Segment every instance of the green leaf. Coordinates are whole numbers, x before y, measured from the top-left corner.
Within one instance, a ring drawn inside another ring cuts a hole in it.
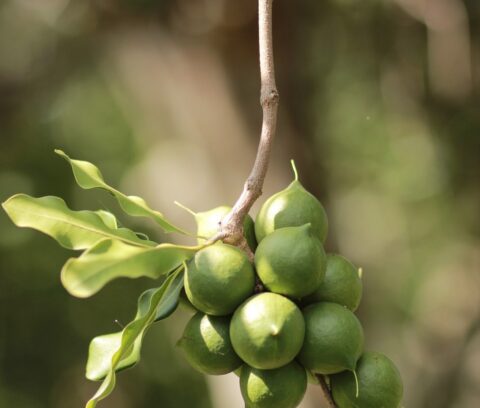
[[[81,297],[88,297],[96,293],[106,284],[112,280],[121,277],[133,278],[148,277],[155,279],[166,274],[179,266],[186,260],[193,256],[200,247],[188,247],[171,244],[162,244],[155,247],[143,247],[133,246],[117,240],[106,239],[101,241],[78,257],[69,259],[62,269],[61,276],[62,283],[68,292],[74,296]]]
[[[115,353],[121,346],[122,335],[123,331],[99,336],[93,338],[90,344],[86,369],[86,375],[87,379],[94,381],[102,380],[107,374],[110,368],[112,358]],[[126,352],[125,355],[115,368],[117,372],[130,367],[136,364],[140,357],[140,353],[142,338],[139,335],[129,353]]]
[[[97,210],[96,212],[107,226],[112,229],[117,229],[118,227],[118,222],[114,214],[104,210]],[[134,233],[138,236],[136,232]]]
[[[117,228],[117,223],[114,215],[105,211],[76,211],[70,210],[63,199],[52,196],[36,198],[23,194],[16,194],[1,205],[16,226],[32,228],[44,233],[55,239],[59,244],[68,249],[86,249],[91,247],[99,241],[108,238],[119,240],[125,243],[141,247],[151,247],[157,244],[140,238],[132,231],[125,228]]]
[[[122,368],[133,365],[139,359],[141,342],[146,331],[156,319],[168,316],[171,312],[172,300],[178,301],[179,294],[183,286],[183,266],[169,276],[161,287],[143,293],[139,299],[136,318],[126,326],[120,334],[120,341],[118,341],[119,334],[116,333],[100,347],[98,341],[94,346],[90,346],[87,368],[87,378],[92,379],[105,378],[96,393],[86,404],[86,408],[95,408],[98,402],[106,397],[113,391],[116,381],[116,371]]]
[[[147,217],[153,219],[166,232],[177,232],[186,235],[193,235],[174,225],[165,218],[163,214],[150,208],[142,197],[135,196],[128,196],[108,185],[105,181],[99,169],[90,162],[77,160],[72,159],[61,150],[54,151],[71,165],[76,181],[81,188],[86,189],[100,188],[108,191],[115,196],[118,201],[121,208],[128,214],[132,216]]]
[[[108,373],[113,355],[120,348],[123,331],[99,336],[92,339],[89,348],[89,356],[86,369],[86,377],[90,380],[97,381],[103,379]],[[172,314],[178,306],[180,293],[183,287],[182,275],[177,279],[163,295],[160,304],[155,313],[154,322],[164,319]],[[139,360],[142,341],[142,337],[138,336],[133,345],[129,351],[125,352],[123,357],[116,367],[117,372],[135,365]],[[143,316],[147,315],[151,306],[151,300],[162,287],[149,289],[142,293],[138,300],[137,313],[135,319],[139,319]]]

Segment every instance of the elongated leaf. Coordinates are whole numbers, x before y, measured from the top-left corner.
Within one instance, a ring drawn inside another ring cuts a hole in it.
[[[104,210],[100,210],[96,211],[97,214],[109,228],[113,229],[117,229],[118,227],[118,222],[114,214]],[[134,233],[138,236],[136,232]]]
[[[90,162],[72,159],[60,149],[54,151],[71,165],[77,184],[84,189],[102,188],[108,191],[115,196],[123,210],[128,214],[132,216],[147,217],[153,219],[166,232],[177,232],[186,235],[192,235],[168,221],[163,214],[150,208],[143,198],[132,195],[128,196],[108,185],[105,181],[99,169]]]
[[[143,247],[133,246],[117,240],[106,239],[101,241],[78,257],[69,259],[62,269],[61,276],[62,283],[68,292],[74,296],[81,297],[88,297],[96,293],[106,284],[116,278],[125,277],[129,278],[148,277],[155,279],[166,274],[179,266],[186,260],[192,257],[199,247],[187,247],[170,244],[162,244],[155,247]]]
[[[161,310],[157,310],[154,320],[156,322],[164,319],[175,311],[179,303],[179,294],[181,289],[177,292],[170,292],[165,294],[162,300],[162,305],[163,305]],[[148,298],[154,295],[158,288],[153,288],[144,292],[142,295]],[[139,314],[146,314],[146,309],[139,309]],[[147,303],[145,302],[142,304],[146,305]]]
[[[112,238],[133,245],[141,247],[151,247],[157,244],[153,242],[141,239],[131,230],[124,228],[117,228],[116,218],[112,214],[102,210],[98,211],[76,211],[70,210],[63,199],[52,196],[36,198],[23,194],[17,194],[8,199],[2,206],[16,226],[33,228],[50,236],[65,248],[77,250],[90,248],[99,241],[106,238]]]
[[[169,276],[161,287],[149,292],[149,294],[140,296],[137,317],[125,327],[121,334],[120,346],[113,354],[109,360],[108,369],[105,377],[101,385],[94,396],[87,403],[85,408],[95,408],[98,402],[106,397],[113,391],[116,381],[116,371],[121,365],[123,360],[125,363],[131,364],[138,360],[139,356],[140,347],[136,347],[136,342],[142,339],[147,329],[154,321],[159,316],[165,315],[165,310],[171,310],[171,299],[177,299],[183,286],[183,268],[179,268],[177,271]],[[87,378],[100,378],[105,375],[105,369],[106,365],[104,361],[110,357],[109,352],[105,352],[105,348],[101,350],[97,347],[90,349],[90,353],[94,352],[101,351],[98,355],[89,354],[89,362],[87,365]]]
[[[87,379],[94,381],[102,380],[107,374],[110,368],[112,358],[116,351],[121,347],[122,331],[118,332],[99,336],[92,339],[89,348],[88,359],[86,369],[86,375]],[[129,350],[118,364],[116,368],[117,372],[130,367],[136,364],[140,357],[140,351],[142,342],[142,338],[139,336],[134,343],[133,347]]]
[[[123,331],[104,335],[96,337],[91,341],[89,349],[89,356],[86,369],[86,377],[90,380],[97,381],[103,379],[108,373],[114,353],[120,348]],[[160,303],[155,312],[154,322],[164,319],[169,316],[174,312],[178,305],[180,293],[183,287],[183,275],[180,275],[163,295]],[[135,365],[139,361],[142,342],[142,336],[138,336],[130,350],[127,350],[115,370],[117,372]],[[157,292],[164,289],[161,287],[149,289],[142,293],[138,301],[137,311],[135,319],[139,319],[148,314],[151,306],[151,300],[155,297]]]

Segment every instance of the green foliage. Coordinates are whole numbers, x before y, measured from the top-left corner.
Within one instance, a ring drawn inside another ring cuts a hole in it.
[[[70,294],[79,297],[87,297],[96,293],[106,284],[112,280],[120,277],[135,278],[144,276],[155,279],[164,275],[180,265],[195,254],[196,249],[191,247],[184,247],[171,244],[161,244],[155,247],[146,248],[129,245],[119,241],[107,239],[99,242],[93,247],[83,253],[80,257],[68,259],[61,272],[61,279],[64,286]]]
[[[86,250],[78,257],[69,259],[61,270],[61,281],[71,295],[82,298],[92,296],[112,280],[122,277],[132,278],[147,277],[155,279],[168,275],[162,286],[145,291],[139,298],[136,317],[121,332],[98,336],[90,344],[86,375],[88,379],[95,380],[105,378],[97,393],[87,404],[87,408],[93,408],[97,402],[111,393],[115,386],[116,372],[134,365],[139,359],[143,336],[153,322],[164,319],[175,310],[184,282],[184,263],[193,256],[203,246],[191,247],[157,243],[138,237],[144,234],[134,232],[126,228],[119,228],[116,217],[111,213],[103,210],[93,211],[74,211],[68,208],[64,200],[53,196],[36,198],[23,194],[17,194],[8,199],[2,206],[16,226],[32,228],[51,236],[64,248],[76,250]],[[60,150],[55,151],[71,164],[77,182],[83,189],[100,188],[105,189],[114,195],[122,208],[128,215],[153,218],[166,232],[186,233],[168,221],[160,212],[153,210],[139,197],[125,195],[106,184],[98,168],[89,162],[73,160]]]
[[[102,239],[114,239],[129,244],[144,247],[153,247],[155,243],[147,240],[141,239],[132,231],[126,228],[118,228],[114,215],[105,211],[73,211],[69,209],[63,199],[51,196],[36,198],[23,194],[16,194],[1,205],[15,224],[20,227],[29,227],[42,232],[52,237],[64,248],[76,250],[90,248]]]
[[[111,347],[108,351],[105,347],[100,347],[96,344],[90,346],[89,360],[87,364],[87,376],[92,379],[101,378],[106,375],[96,394],[88,402],[85,408],[94,408],[98,402],[108,396],[114,390],[117,370],[133,364],[138,361],[141,338],[152,323],[169,315],[177,303],[183,284],[183,268],[179,268],[167,278],[161,287],[143,293],[139,300],[136,318],[122,330],[120,344],[118,346],[118,337],[114,337],[110,343]]]
[[[74,176],[79,186],[84,189],[88,189],[101,188],[111,193],[117,199],[120,206],[128,215],[139,217],[147,217],[152,219],[166,232],[176,232],[188,235],[192,235],[180,228],[175,226],[165,218],[163,214],[150,208],[142,197],[135,196],[128,196],[108,185],[105,181],[100,171],[96,166],[89,162],[72,159],[62,151],[58,149],[54,151],[71,165]]]
[[[123,331],[119,332],[98,336],[91,340],[88,352],[88,358],[86,366],[86,378],[93,381],[96,381],[104,379],[110,370],[112,358],[116,351],[120,349],[122,343]],[[139,335],[136,339],[129,353],[125,353],[123,358],[119,362],[116,367],[117,372],[127,368],[131,367],[137,363],[140,357],[142,339]]]
[[[158,288],[152,288],[142,293],[138,300],[137,313],[134,321],[138,320],[144,317],[149,313],[150,309],[155,308],[155,316],[153,321],[159,321],[169,316],[176,308],[178,304],[179,293],[182,288],[182,282],[183,276],[180,270],[173,274],[177,274],[176,278],[168,277],[162,286]],[[89,356],[86,368],[86,377],[91,380],[97,381],[105,378],[110,370],[113,355],[121,348],[123,339],[127,327],[119,332],[98,336],[91,340],[89,351]],[[116,367],[117,371],[127,368],[137,363],[140,357],[140,353],[143,336],[143,332],[142,335],[137,335],[132,346],[124,352],[122,357]],[[157,301],[157,305],[153,304],[153,300]],[[161,294],[160,300],[158,300],[159,294]]]

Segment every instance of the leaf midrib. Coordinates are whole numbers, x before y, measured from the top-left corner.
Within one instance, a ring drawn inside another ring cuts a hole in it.
[[[114,387],[116,379],[116,368],[123,358],[124,358],[126,350],[132,346],[135,343],[136,339],[143,335],[144,332],[153,321],[156,314],[156,310],[161,301],[162,301],[163,295],[155,303],[155,308],[152,308],[152,298],[150,301],[149,308],[146,314],[138,320],[143,320],[142,327],[133,340],[133,341],[128,338],[127,337],[125,347],[122,342],[123,338],[123,333],[120,348],[112,357],[109,371],[98,391],[87,403],[87,407],[96,406],[97,402],[106,397]],[[179,270],[173,274],[170,282],[165,288],[163,292],[167,292],[181,271]],[[106,391],[110,391],[106,395]],[[160,286],[159,290],[162,290]]]
[[[92,176],[86,171],[77,164],[76,163],[76,168],[81,170],[84,175],[92,180],[97,184],[96,186],[87,188],[82,186],[77,177],[77,181],[82,188],[86,189],[90,189],[97,188],[104,189],[111,193],[124,199],[129,203],[155,217],[156,221],[164,223],[166,221],[163,219],[164,215],[162,213],[149,207],[145,204],[140,204],[133,200],[127,195],[118,190],[106,183],[102,176],[98,179]],[[68,158],[67,160],[72,167],[75,176],[75,171],[73,167],[75,159]],[[157,220],[158,217],[160,221]]]
[[[123,241],[133,245],[142,247],[147,248],[153,248],[151,246],[134,241],[128,239],[119,235],[111,234],[105,231],[89,228],[84,225],[79,224],[75,222],[69,222],[64,219],[60,217],[55,217],[49,216],[43,213],[38,213],[34,211],[29,211],[21,210],[17,208],[17,212],[20,212],[26,214],[30,214],[41,218],[45,218],[51,220],[64,222],[65,224],[69,224],[84,230],[102,235],[102,234],[106,237]]]

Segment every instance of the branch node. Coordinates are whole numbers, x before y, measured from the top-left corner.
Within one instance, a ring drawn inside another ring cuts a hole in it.
[[[261,93],[260,103],[263,108],[265,108],[277,105],[279,101],[280,96],[278,90],[274,88]]]
[[[255,180],[254,180],[250,177],[249,177],[246,182],[245,187],[246,190],[249,191],[254,190],[255,186]]]

